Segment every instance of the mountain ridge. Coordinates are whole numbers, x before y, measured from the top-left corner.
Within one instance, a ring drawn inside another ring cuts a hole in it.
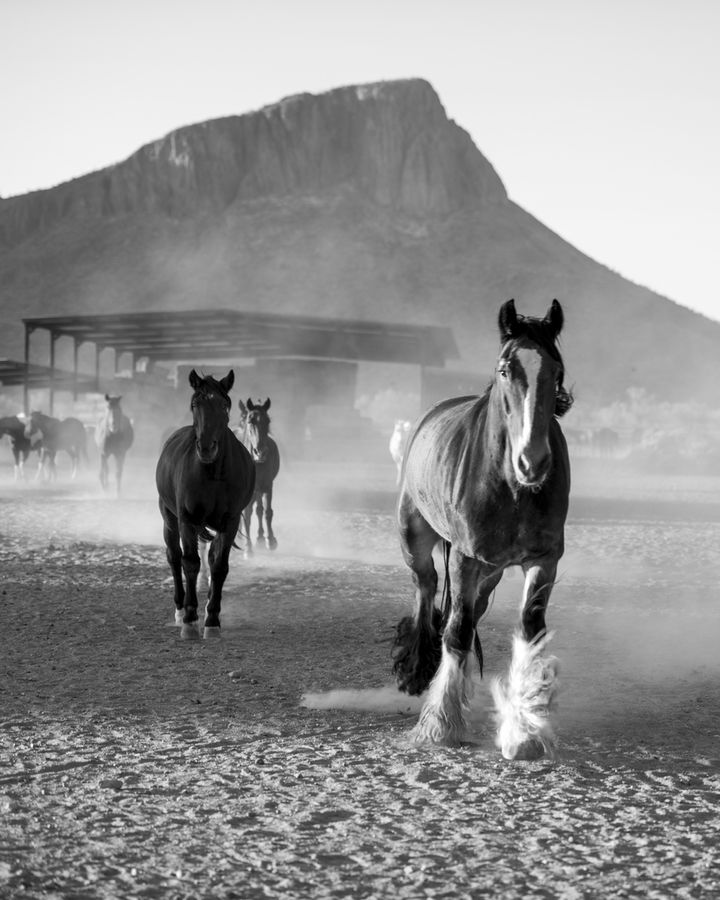
[[[501,302],[514,296],[520,312],[542,314],[555,296],[565,308],[564,352],[570,376],[584,396],[606,403],[621,398],[628,387],[641,387],[660,398],[715,401],[720,365],[716,360],[720,326],[625,278],[576,248],[510,199],[499,175],[462,128],[450,119],[429,82],[412,79],[338,88],[321,95],[297,94],[252,113],[186,126],[140,148],[125,161],[46,190],[3,200],[0,205],[0,354],[17,357],[22,343],[22,316],[220,306],[453,326],[461,353],[460,368],[484,371],[497,352],[496,314]]]

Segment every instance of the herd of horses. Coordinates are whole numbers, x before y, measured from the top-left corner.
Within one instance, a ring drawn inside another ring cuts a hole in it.
[[[567,445],[558,421],[573,403],[564,383],[564,365],[557,343],[564,321],[561,306],[555,299],[543,319],[518,314],[511,299],[499,310],[500,349],[493,378],[483,394],[449,399],[434,405],[410,430],[401,422],[397,522],[401,551],[415,587],[414,613],[398,622],[393,650],[393,669],[398,687],[408,694],[427,694],[413,735],[416,742],[455,746],[468,739],[468,712],[478,665],[482,675],[483,655],[477,627],[506,568],[520,565],[525,576],[519,620],[513,639],[509,673],[491,684],[497,715],[497,744],[507,759],[536,759],[556,752],[553,725],[558,662],[546,653],[550,637],[545,618],[559,560],[564,551],[564,526],[568,508],[570,473]],[[272,485],[281,465],[277,445],[269,433],[269,402],[240,404],[240,435],[230,429],[232,370],[222,379],[190,373],[192,424],[179,427],[164,442],[156,467],[156,483],[167,558],[174,586],[175,617],[184,637],[199,637],[198,578],[205,568],[207,596],[204,612],[205,637],[219,633],[223,584],[228,574],[230,552],[240,532],[249,553],[252,511],[258,518],[258,536],[273,550],[277,544],[272,526]],[[65,421],[57,425],[34,413],[22,428],[11,433],[20,456],[38,441],[48,461],[61,448],[80,455],[80,432]],[[101,452],[101,482],[107,484],[107,457],[115,455],[119,488],[124,455],[132,442],[132,427],[120,409],[119,398],[107,397],[107,412],[95,435]],[[445,580],[439,607],[435,604],[439,578],[433,553],[441,548]]]
[[[28,417],[13,416],[0,418],[0,437],[9,435],[14,461],[15,480],[23,480],[25,476],[25,465],[31,453],[36,450],[38,457],[37,479],[55,480],[57,476],[56,456],[61,450],[69,455],[72,467],[71,478],[76,477],[80,460],[88,461],[86,428],[82,421],[74,417],[68,417],[61,420],[38,411],[32,411]],[[116,466],[116,486],[120,494],[123,467],[126,454],[132,445],[134,437],[133,427],[129,418],[123,414],[120,405],[121,397],[105,394],[106,409],[95,429],[94,435],[100,458],[100,481],[104,490],[108,487],[109,458],[114,457]]]

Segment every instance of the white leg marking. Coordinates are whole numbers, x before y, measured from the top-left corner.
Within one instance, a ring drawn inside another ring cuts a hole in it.
[[[466,718],[469,710],[469,703],[473,690],[470,668],[466,659],[462,664],[457,656],[447,651],[443,644],[440,666],[428,689],[428,695],[418,721],[412,733],[412,737],[415,743],[431,743],[455,746],[467,738]]]
[[[541,654],[552,637],[552,632],[532,643],[527,642],[520,632],[516,632],[513,639],[512,659],[508,675],[504,681],[498,678],[492,680],[491,689],[496,706],[499,729],[496,741],[506,759],[527,758],[537,758],[544,754],[551,758],[555,756],[556,741],[550,716],[554,709],[559,665],[556,657],[542,657]]]

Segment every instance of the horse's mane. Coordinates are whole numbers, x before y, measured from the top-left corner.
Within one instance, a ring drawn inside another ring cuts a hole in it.
[[[564,387],[565,368],[563,359],[558,346],[558,335],[554,328],[544,319],[517,314],[512,336],[504,339],[499,359],[508,356],[523,338],[535,344],[547,353],[560,366],[560,372],[557,383],[554,415],[559,418],[566,414],[573,404],[574,400],[573,393]],[[491,385],[487,388],[489,393]]]

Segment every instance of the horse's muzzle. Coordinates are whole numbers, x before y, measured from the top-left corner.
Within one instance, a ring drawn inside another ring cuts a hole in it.
[[[203,447],[200,442],[196,442],[196,450],[197,456],[200,462],[206,464],[213,463],[217,458],[219,449],[219,445],[217,441],[213,441],[208,447]]]
[[[521,486],[533,489],[539,488],[545,481],[549,473],[551,467],[552,455],[548,452],[537,458],[532,458],[523,453],[518,456],[514,466],[517,479]]]

